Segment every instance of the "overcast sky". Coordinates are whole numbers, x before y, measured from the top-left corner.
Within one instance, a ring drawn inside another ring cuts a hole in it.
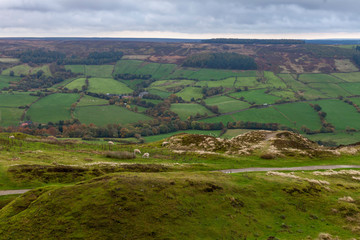
[[[227,37],[254,38],[360,38],[360,2],[356,0],[42,0],[0,0],[0,37],[123,37],[198,38]]]

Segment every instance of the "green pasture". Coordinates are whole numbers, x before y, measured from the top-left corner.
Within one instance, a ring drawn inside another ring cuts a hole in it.
[[[170,110],[178,114],[181,120],[186,120],[190,115],[194,116],[198,113],[202,115],[204,114],[208,114],[208,116],[212,115],[214,114],[204,107],[198,104],[176,103],[178,104],[172,104]]]
[[[207,98],[205,101],[206,104],[212,106],[216,105],[217,107],[218,105],[219,111],[220,113],[224,113],[231,112],[247,108],[251,105],[247,103],[239,100],[238,100],[225,96],[214,96],[216,97]]]
[[[358,113],[354,107],[340,100],[334,99],[336,100],[324,100],[314,101],[313,103],[319,104],[322,108],[322,111],[326,113],[327,114],[325,119],[327,121],[335,126],[335,130],[344,130],[348,127],[358,129],[360,129],[360,120],[359,122],[360,113]]]
[[[117,74],[124,74],[126,73],[135,74],[138,69],[144,64],[144,62],[139,60],[121,60],[117,62],[114,69],[114,75]]]
[[[135,79],[133,80],[121,80],[119,81],[127,85],[129,88],[134,89],[135,89],[137,84],[139,84],[145,80],[139,79]]]
[[[310,74],[311,73],[307,73],[305,74],[300,74],[299,77],[299,81],[301,81],[305,83],[316,83],[314,82],[321,83],[336,83],[343,82],[342,80],[331,75],[327,74],[314,73]]]
[[[125,124],[134,123],[140,121],[152,120],[152,118],[142,114],[133,112],[123,107],[118,106],[114,105],[107,106],[97,106],[77,107],[75,110],[75,116],[83,123],[88,124],[92,123],[99,126],[104,126],[108,124],[116,123]]]
[[[97,98],[90,96],[86,95],[84,96],[83,96],[77,105],[77,107],[79,107],[94,106],[99,105],[105,105],[109,103],[107,100],[99,98]]]
[[[226,78],[228,79],[220,80],[202,81],[198,81],[196,84],[196,86],[198,86],[205,87],[203,86],[212,87],[216,87],[233,88],[234,86],[235,78]]]
[[[149,74],[155,79],[163,79],[170,75],[170,73],[171,73],[175,70],[176,66],[175,64],[164,64],[154,63],[144,62],[144,63],[141,67],[137,69],[135,73],[138,74]]]
[[[5,107],[0,107],[0,126],[6,127],[9,126],[17,126],[19,123],[22,115],[24,111],[24,109],[15,108]]]
[[[5,87],[9,87],[12,81],[13,82],[17,82],[21,80],[21,78],[19,77],[13,77],[4,75],[0,75],[0,90]]]
[[[331,75],[335,76],[336,77],[340,78],[347,82],[360,82],[360,72],[351,72],[349,73],[332,73]]]
[[[284,115],[272,107],[267,107],[269,108],[259,108],[261,109],[254,108],[229,115],[224,115],[216,117],[209,118],[201,120],[201,121],[209,123],[215,123],[222,122],[224,125],[228,122],[233,122],[242,121],[247,122],[270,123],[278,123],[285,126],[294,127],[294,124],[287,119]]]
[[[308,103],[301,102],[297,102],[295,103],[283,104],[274,106],[274,108],[281,112],[289,121],[293,123],[295,128],[297,129],[301,129],[302,125],[312,130],[317,130],[321,128],[321,122],[319,117],[317,113]]]
[[[263,104],[267,103],[268,104],[272,104],[276,102],[278,100],[282,98],[268,94],[265,93],[266,90],[262,89],[257,89],[259,90],[253,90],[236,92],[229,94],[229,95],[238,99],[243,98],[244,98],[245,101],[252,103],[259,104]]]
[[[282,88],[286,88],[287,87],[285,83],[278,77],[272,72],[268,71],[265,71],[264,73],[264,77],[267,79],[266,84],[261,85],[264,87]]]
[[[86,76],[90,76],[100,78],[112,78],[112,74],[114,69],[114,65],[85,65],[85,69],[84,74]]]
[[[321,92],[325,95],[329,97],[347,96],[352,95],[351,93],[343,88],[342,89],[342,85],[331,83],[311,83],[307,85],[312,88],[317,90],[317,91]]]
[[[169,92],[178,87],[182,87],[194,85],[195,81],[189,80],[160,80],[151,84],[149,88],[152,89],[157,89],[163,91],[169,91]]]
[[[123,83],[110,78],[89,78],[89,87],[88,91],[90,92],[99,93],[122,94],[126,94],[131,93],[134,91],[128,87]]]
[[[151,94],[157,95],[161,97],[162,98],[166,98],[172,94],[171,92],[159,90],[160,89],[148,89],[147,91]]]
[[[257,77],[236,77],[235,80],[234,87],[238,88],[241,87],[245,87],[254,88],[259,85],[259,82],[257,81]],[[263,86],[258,86],[261,87]]]
[[[65,69],[68,70],[72,71],[71,72],[84,75],[85,73],[85,65],[65,65]]]
[[[203,97],[202,90],[201,88],[195,87],[187,87],[180,91],[181,92],[176,93],[176,95],[187,101],[190,101],[193,97],[196,101],[196,99],[201,99]]]
[[[227,70],[207,69],[199,69],[189,77],[192,79],[203,80],[219,80],[231,77],[256,77],[256,71],[245,71]]]
[[[360,82],[358,83],[352,82],[354,83],[340,83],[339,86],[341,87],[352,95],[360,95]]]
[[[27,64],[21,64],[23,65],[19,65],[3,70],[1,74],[4,75],[10,75],[10,72],[13,71],[15,76],[19,76],[23,74],[23,75],[27,75],[31,72],[32,68]]]
[[[15,92],[14,94],[4,93],[0,94],[0,107],[17,107],[22,106],[29,105],[37,99],[39,97],[34,96],[30,96],[29,93],[21,93]]]
[[[42,98],[31,106],[26,115],[26,116],[30,117],[33,122],[44,123],[53,122],[57,122],[61,120],[66,120],[71,119],[70,110],[71,105],[76,102],[79,98],[79,94],[75,94],[55,93],[57,94],[52,94],[46,97]]]
[[[71,90],[76,89],[81,90],[83,85],[85,85],[85,80],[87,79],[83,78],[79,78],[77,79],[76,79],[72,81],[64,86],[65,87]]]

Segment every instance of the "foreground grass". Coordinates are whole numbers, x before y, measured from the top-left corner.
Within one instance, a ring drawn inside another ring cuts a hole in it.
[[[344,185],[354,187],[360,185],[349,178],[331,178],[329,188],[302,181],[275,176],[268,176],[264,173],[255,173],[228,175],[217,173],[183,173],[145,173],[139,174],[127,173],[106,175],[89,181],[63,187],[49,187],[31,191],[14,200],[0,211],[0,234],[7,239],[22,239],[26,238],[47,239],[73,239],[77,238],[94,239],[264,239],[274,238],[283,239],[315,239],[322,231],[347,239],[358,236],[358,231],[346,217],[359,214],[359,202],[352,203],[340,202],[337,200],[345,195],[358,199],[360,195]],[[315,178],[309,172],[301,175]]]

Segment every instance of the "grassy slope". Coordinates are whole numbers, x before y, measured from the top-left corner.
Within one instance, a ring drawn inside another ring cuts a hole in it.
[[[216,97],[207,98],[205,101],[206,104],[212,106],[216,105],[217,106],[218,106],[220,112],[223,113],[230,112],[247,108],[251,105],[247,103],[242,101],[236,100],[232,98],[225,96],[214,96]]]
[[[112,105],[110,106],[95,106],[77,107],[75,111],[75,116],[83,123],[89,124],[93,123],[97,125],[102,126],[113,123],[120,123],[124,124],[133,123],[141,120],[145,121],[146,120],[151,120],[151,118],[145,115],[133,112],[128,110],[123,107]]]
[[[60,120],[66,120],[71,118],[70,114],[70,110],[71,104],[75,103],[80,96],[77,94],[70,94],[56,93],[43,98],[38,101],[31,106],[27,113],[31,118],[32,121],[41,123],[56,122]]]
[[[33,96],[31,96],[27,93],[15,93],[13,94],[0,94],[0,107],[15,107],[24,106],[30,104],[38,98],[39,97]]]
[[[179,92],[176,93],[176,95],[187,101],[190,101],[193,97],[196,101],[196,99],[199,99],[203,97],[202,90],[201,88],[195,87],[187,87],[185,88]]]
[[[121,94],[125,94],[133,92],[133,90],[128,87],[123,83],[110,78],[90,78],[89,81],[89,92],[102,93]]]
[[[185,120],[191,115],[194,116],[198,113],[203,115],[203,114],[207,113],[209,116],[212,115],[213,115],[209,110],[202,106],[198,104],[193,104],[180,103],[176,104],[172,104],[170,110],[178,114],[180,118],[180,119]]]
[[[263,173],[255,173],[228,175],[217,173],[166,173],[138,174],[125,173],[105,176],[75,185],[39,189],[25,194],[0,210],[0,234],[7,239],[54,239],[63,238],[72,239],[76,238],[95,239],[147,239],[151,238],[162,239],[267,239],[272,236],[281,239],[304,239],[308,236],[315,239],[321,231],[346,238],[358,235],[345,227],[350,224],[345,218],[359,212],[358,204],[338,202],[338,198],[350,195],[358,200],[360,194],[344,186],[358,186],[351,178],[331,177],[324,178],[331,182],[330,191],[323,187],[283,177],[267,176]],[[308,173],[302,173],[301,176],[320,179]],[[335,185],[341,182],[341,186]]]

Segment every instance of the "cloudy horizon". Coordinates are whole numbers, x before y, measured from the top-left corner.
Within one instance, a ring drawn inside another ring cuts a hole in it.
[[[34,0],[1,0],[0,5],[0,37],[76,37],[157,38],[196,38],[200,39],[225,37],[230,38],[289,38],[309,39],[332,38],[360,38],[360,33],[358,9],[360,8],[355,0],[300,0],[254,0],[250,1],[236,0],[229,0],[225,2],[212,0],[200,0],[196,1],[184,0],[152,0],[142,1],[120,0],[54,0],[50,1]]]

